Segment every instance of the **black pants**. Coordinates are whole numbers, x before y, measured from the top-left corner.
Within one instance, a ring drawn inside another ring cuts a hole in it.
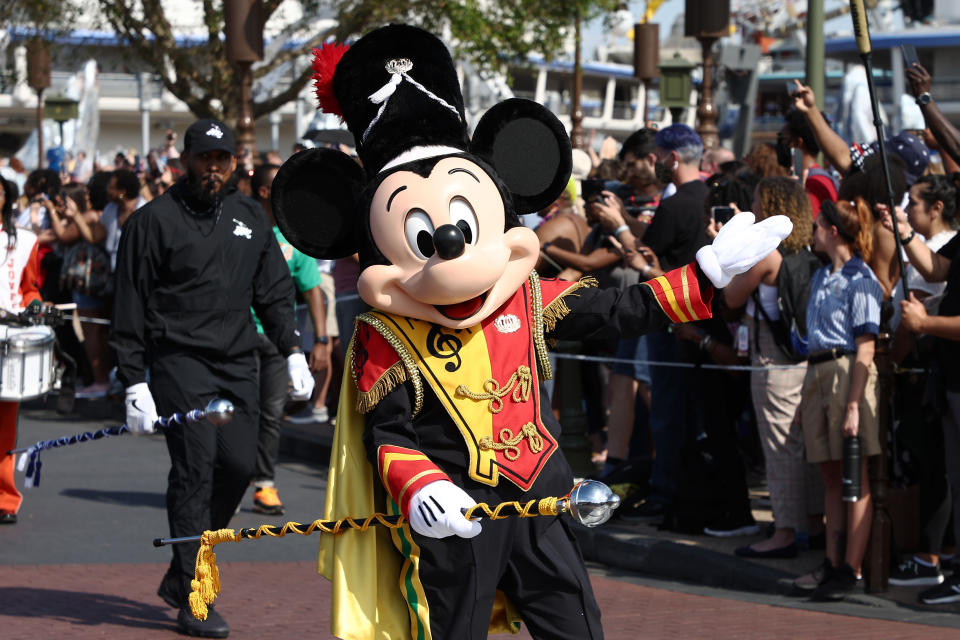
[[[254,483],[258,486],[272,486],[275,475],[275,466],[279,454],[281,421],[288,393],[288,377],[286,361],[277,348],[266,336],[261,334],[259,338],[258,358],[259,362],[259,388],[260,408],[258,442]]]
[[[419,549],[419,571],[403,572],[402,579],[411,583],[406,589],[415,588],[412,581],[421,581],[429,612],[429,629],[433,638],[486,639],[496,590],[501,590],[518,610],[533,637],[539,640],[599,640],[603,637],[599,611],[582,558],[568,524],[554,516],[525,519],[511,518],[495,521],[484,520],[482,534],[468,540],[453,536],[440,540],[424,538],[405,528],[406,535],[412,535]]]
[[[159,355],[152,364],[150,385],[160,416],[205,406],[213,397],[222,397],[234,403],[235,410],[233,420],[218,428],[206,421],[173,427],[164,431],[171,462],[167,493],[167,509],[171,537],[196,535],[208,530],[227,527],[253,475],[257,448],[258,404],[257,365],[254,353],[227,361],[212,361],[193,354],[176,352]],[[174,545],[172,562],[161,586],[165,594],[185,604],[194,572],[198,543]]]
[[[418,557],[418,566],[406,565],[400,579],[409,601],[416,599],[417,588],[422,587],[429,613],[423,624],[429,624],[431,637],[439,639],[475,640],[486,639],[496,590],[502,591],[516,608],[536,640],[601,640],[603,636],[600,613],[580,550],[567,521],[561,517],[508,518],[495,521],[483,519],[481,533],[470,540],[454,536],[438,540],[421,536],[404,527],[405,541],[393,540],[406,558]],[[549,461],[529,492],[523,494],[501,477],[499,487],[486,487],[467,480],[447,469],[454,483],[465,488],[474,500],[492,505],[509,500],[527,501],[533,497],[562,496],[573,486],[572,472],[559,450]]]

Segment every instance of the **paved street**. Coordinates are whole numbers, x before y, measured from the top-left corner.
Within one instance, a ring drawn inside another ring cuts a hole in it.
[[[163,500],[167,462],[163,438],[126,436],[44,452],[42,485],[27,492],[19,525],[0,528],[0,639],[87,638],[174,638],[175,611],[165,606],[154,593],[169,557],[169,550],[152,548],[151,539],[167,533]],[[607,638],[761,638],[829,636],[847,638],[929,638],[960,637],[952,615],[937,615],[901,607],[872,607],[851,604],[817,605],[780,596],[734,592],[659,581],[594,566],[592,579],[602,608]],[[263,638],[297,634],[328,638],[329,584],[315,573],[316,537],[289,536],[217,546],[223,589],[218,608],[233,627],[232,638]],[[266,521],[311,520],[320,514],[325,480],[324,464],[285,459],[279,468],[278,486],[289,511],[284,518],[267,519],[250,511],[249,493],[233,526],[251,526]],[[21,421],[21,444],[99,427],[98,423],[65,421],[48,412],[28,410]]]

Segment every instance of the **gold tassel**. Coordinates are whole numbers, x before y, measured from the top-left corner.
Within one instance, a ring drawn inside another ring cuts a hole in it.
[[[545,333],[549,333],[555,329],[557,322],[570,313],[570,309],[563,299],[567,296],[573,294],[580,289],[585,288],[594,288],[598,286],[598,282],[596,278],[589,276],[581,279],[549,304],[543,311],[543,317]]]
[[[197,620],[206,620],[208,613],[207,605],[212,604],[221,589],[219,572],[216,562],[216,556],[212,549],[215,545],[228,540],[239,541],[239,536],[231,529],[219,529],[221,530],[203,532],[195,564],[195,579],[191,581],[191,591],[188,600],[192,613]]]
[[[377,381],[369,391],[364,392],[358,390],[357,403],[357,409],[359,413],[364,414],[370,411],[389,393],[398,385],[404,383],[408,378],[407,371],[402,362],[398,361],[391,366]]]

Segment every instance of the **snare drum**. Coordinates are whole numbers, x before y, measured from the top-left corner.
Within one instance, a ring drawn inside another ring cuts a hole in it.
[[[54,333],[52,328],[48,326],[17,327],[0,324],[0,401],[21,401],[36,398],[48,392],[53,387],[54,371]]]

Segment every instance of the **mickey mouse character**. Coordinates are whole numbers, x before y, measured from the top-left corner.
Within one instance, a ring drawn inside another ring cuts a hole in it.
[[[551,377],[546,340],[577,339],[603,331],[635,336],[668,324],[708,318],[713,290],[769,253],[791,229],[783,215],[753,226],[752,214],[739,215],[693,263],[627,290],[598,290],[592,281],[540,280],[533,270],[540,248],[535,234],[522,226],[517,215],[551,204],[566,184],[571,170],[571,145],[560,121],[538,103],[513,98],[488,109],[469,138],[458,78],[447,49],[437,37],[411,26],[391,25],[369,33],[351,46],[318,49],[314,64],[321,109],[341,115],[354,135],[363,168],[341,152],[324,149],[305,150],[286,161],[273,184],[273,209],[282,232],[299,250],[325,260],[360,254],[359,294],[374,310],[358,317],[350,350],[350,379],[343,384],[324,517],[331,519],[385,509],[409,520],[402,529],[323,537],[319,567],[333,582],[332,633],[343,638],[483,638],[493,631],[518,631],[521,618],[537,638],[602,638],[600,613],[569,524],[558,518],[509,519],[479,523],[462,517],[463,507],[566,494],[573,484],[573,475],[557,444],[560,430],[541,382]]]

